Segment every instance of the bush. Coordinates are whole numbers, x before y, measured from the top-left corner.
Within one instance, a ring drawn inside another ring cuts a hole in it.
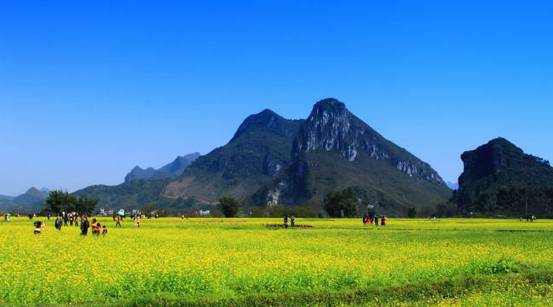
[[[417,209],[414,207],[410,207],[412,208],[409,208],[407,212],[407,216],[410,218],[415,218],[417,214]]]
[[[356,212],[357,206],[356,207],[358,201],[352,188],[347,188],[341,191],[332,191],[325,196],[324,203],[324,208],[330,216],[335,217],[350,217],[355,216]]]
[[[240,205],[238,201],[231,197],[224,197],[219,200],[219,206],[225,217],[234,217],[237,215]]]

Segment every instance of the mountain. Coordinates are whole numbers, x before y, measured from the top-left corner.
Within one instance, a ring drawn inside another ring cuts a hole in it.
[[[49,191],[44,188],[40,190],[34,187],[32,187],[24,193],[16,197],[4,196],[0,197],[0,210],[4,210],[33,211],[39,211],[43,206],[45,201],[48,196]]]
[[[14,199],[16,197],[4,195],[0,195],[0,200],[6,201],[10,201]]]
[[[301,120],[288,120],[270,110],[265,110],[257,114],[249,116],[240,126],[229,143],[199,158],[176,180],[170,182],[163,193],[166,198],[193,198],[206,203],[215,203],[221,196],[231,196],[246,200],[259,189],[272,181],[274,176],[278,174],[291,163],[291,152],[294,139],[303,123]]]
[[[320,208],[321,201],[328,192],[336,188],[352,187],[362,202],[376,205],[382,214],[405,215],[408,207],[431,208],[448,200],[452,194],[440,176],[429,165],[385,138],[349,111],[342,102],[335,99],[327,99],[317,102],[307,120],[293,120],[287,119],[268,109],[248,117],[244,120],[228,143],[195,160],[186,168],[180,158],[159,170],[136,168],[127,175],[125,182],[118,186],[91,186],[74,194],[100,199],[100,207],[113,208],[138,208],[148,205],[176,208],[188,208],[201,205],[214,205],[222,196],[233,196],[249,206],[308,205]]]
[[[38,203],[39,204],[43,203],[46,199],[48,196],[48,192],[42,191],[34,187],[32,187],[23,194],[18,196],[17,197],[13,199],[13,202],[23,207],[36,207]]]
[[[547,160],[527,154],[520,148],[503,138],[497,138],[474,150],[463,153],[461,157],[464,164],[464,171],[459,180],[460,186],[454,197],[460,210],[465,213],[472,212],[489,215],[494,214],[498,215],[521,216],[526,214],[553,215],[553,169]]]
[[[302,126],[294,140],[291,155],[294,161],[266,192],[265,202],[271,206],[279,204],[298,204],[315,201],[320,202],[326,193],[336,188],[354,187],[364,201],[376,204],[380,207],[380,212],[387,212],[391,214],[403,214],[407,207],[432,207],[447,200],[451,193],[440,176],[429,165],[385,138],[349,111],[343,103],[335,99],[326,99],[316,103],[309,117]]]
[[[116,186],[98,185],[90,186],[75,192],[73,194],[80,197],[85,197],[99,200],[97,208],[116,209],[138,209],[151,204],[155,204],[160,206],[161,194],[167,182],[163,180],[145,180],[137,179],[128,181]]]
[[[130,173],[126,175],[125,182],[129,182],[135,180],[159,180],[171,178],[175,178],[181,175],[188,166],[198,158],[201,156],[199,153],[193,153],[191,154],[177,157],[174,161],[164,166],[157,170],[150,167],[145,169],[143,169],[138,166],[132,169]]]
[[[150,180],[154,175],[156,171],[154,168],[150,167],[143,169],[139,166],[135,166],[125,177],[125,182],[128,182],[136,180]]]

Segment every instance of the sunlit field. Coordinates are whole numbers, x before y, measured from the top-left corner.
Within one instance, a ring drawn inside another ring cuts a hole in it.
[[[266,224],[280,223],[281,219],[185,219],[175,218],[143,219],[139,229],[128,218],[121,228],[115,228],[112,218],[101,218],[100,222],[108,226],[109,232],[106,236],[80,236],[78,227],[64,227],[60,232],[53,227],[53,219],[48,222],[43,234],[33,235],[33,223],[27,218],[16,218],[9,222],[0,222],[0,304],[36,305],[41,304],[128,305],[159,304],[210,305],[401,305],[485,306],[490,305],[553,305],[553,220],[539,220],[533,223],[515,220],[455,219],[434,220],[422,219],[390,219],[386,227],[364,226],[359,219],[298,219],[297,224],[314,226],[306,229],[266,228]]]

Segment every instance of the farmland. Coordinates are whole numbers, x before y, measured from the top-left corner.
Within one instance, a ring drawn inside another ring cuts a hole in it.
[[[121,228],[115,228],[111,217],[99,220],[110,228],[107,237],[79,236],[78,228],[68,226],[57,232],[50,220],[42,235],[33,235],[32,222],[27,218],[16,218],[9,222],[0,222],[0,304],[19,305],[57,304],[114,305],[170,304],[199,305],[385,305],[553,305],[553,221],[541,220],[531,223],[513,220],[461,219],[430,220],[426,219],[391,219],[386,227],[365,226],[359,219],[298,219],[296,223],[314,226],[306,229],[267,228],[263,225],[279,223],[280,219],[186,219],[174,218],[144,219],[139,229],[128,219]]]

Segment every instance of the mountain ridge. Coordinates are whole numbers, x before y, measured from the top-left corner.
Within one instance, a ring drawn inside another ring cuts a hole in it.
[[[183,156],[179,156],[171,162],[157,169],[150,167],[144,169],[139,166],[135,166],[125,177],[125,182],[136,180],[160,180],[178,177],[183,173],[184,169],[192,163],[202,155],[197,152]]]

